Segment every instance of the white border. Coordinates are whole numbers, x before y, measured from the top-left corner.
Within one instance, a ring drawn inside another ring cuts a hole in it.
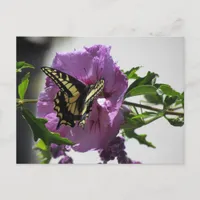
[[[73,0],[62,3],[58,1],[4,1],[1,3],[0,10],[1,35],[0,39],[1,59],[1,83],[7,84],[8,92],[4,93],[1,85],[1,106],[8,106],[10,114],[15,114],[15,72],[14,68],[16,61],[15,57],[16,53],[15,40],[17,35],[34,36],[49,36],[53,35],[74,36],[184,36],[186,44],[186,138],[185,165],[178,166],[153,166],[149,165],[143,166],[90,165],[86,166],[74,165],[73,166],[49,165],[44,166],[38,165],[15,165],[16,148],[14,138],[13,128],[17,123],[11,120],[11,126],[7,127],[6,130],[1,130],[5,137],[0,140],[1,155],[0,172],[0,181],[1,195],[2,199],[52,199],[65,198],[94,200],[111,199],[119,200],[140,199],[144,200],[195,199],[199,199],[200,172],[199,174],[200,159],[199,155],[200,149],[199,143],[200,139],[199,128],[198,124],[199,120],[199,76],[200,72],[199,63],[200,30],[198,24],[198,19],[200,18],[198,0],[193,0],[179,1],[181,0],[162,1],[156,0],[150,1],[134,0],[136,1],[108,0],[79,1]]]

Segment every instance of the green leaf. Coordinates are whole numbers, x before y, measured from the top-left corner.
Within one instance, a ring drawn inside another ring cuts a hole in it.
[[[169,107],[170,106],[175,103],[178,97],[176,96],[166,96],[164,102],[165,108]]]
[[[134,67],[130,70],[123,73],[127,76],[128,79],[137,79],[140,77],[135,73],[143,66],[137,66],[139,67]]]
[[[125,115],[124,118],[125,116],[125,123],[123,125],[122,124],[120,128],[126,130],[134,130],[141,127],[145,125],[145,121],[140,117],[136,117],[139,115],[135,115],[131,114],[129,116]]]
[[[34,148],[35,149],[39,149],[45,151],[49,150],[48,149],[48,146],[43,142],[44,141],[40,139],[35,143]]]
[[[123,132],[124,130],[124,135],[129,138],[133,138],[135,139],[141,144],[145,145],[149,147],[156,148],[152,143],[146,140],[147,135],[145,134],[139,134],[141,135],[136,134],[134,130],[132,129],[124,129]]]
[[[130,114],[124,115],[125,121],[125,122],[122,126],[121,124],[121,128],[126,129],[135,129],[143,126],[144,124],[145,126],[145,123],[143,119],[141,119],[141,117],[139,118],[136,117],[136,118],[133,117],[138,116],[132,113],[128,113]]]
[[[18,85],[18,93],[21,100],[23,100],[28,87],[29,82],[30,72],[28,72],[22,79],[21,83]]]
[[[129,87],[125,95],[125,96],[133,89],[138,86],[145,85],[153,85],[155,82],[156,77],[158,77],[158,74],[156,74],[152,72],[149,71],[146,75],[145,77],[141,77],[135,80]]]
[[[153,86],[149,85],[140,85],[142,86],[138,86],[133,88],[126,93],[125,98],[132,97],[132,96],[145,95],[154,95],[158,94],[156,92],[157,88]]]
[[[45,124],[49,121],[47,119],[43,118],[36,118],[39,120],[43,123]]]
[[[178,100],[175,102],[175,106],[180,105],[181,103],[183,110],[184,108],[184,91],[180,96]]]
[[[32,131],[34,136],[34,140],[37,141],[38,139],[42,139],[45,144],[45,145],[49,146],[52,143],[58,144],[59,145],[64,144],[68,145],[72,145],[76,144],[66,138],[61,137],[58,133],[51,132],[46,128],[45,123],[47,122],[46,119],[38,118],[37,118],[26,108],[22,107],[22,114],[23,116],[26,120],[30,127]]]
[[[148,124],[164,116],[164,111],[160,111],[158,112],[146,112],[139,114],[134,113],[136,112],[131,112],[124,114],[124,122],[121,126],[120,128],[125,129],[136,129]],[[148,118],[152,118],[151,119],[145,120],[143,120]]]
[[[144,118],[143,119],[155,116],[156,115],[158,114],[155,112],[143,112],[143,113],[136,115],[130,119]]]
[[[150,103],[152,103],[156,105],[161,104],[163,103],[162,96],[161,96],[157,94],[151,94],[149,95],[144,95],[145,99]]]
[[[174,96],[181,97],[180,93],[176,91],[170,86],[166,84],[162,84],[159,88],[161,91],[162,89],[163,94],[167,95],[168,96]]]
[[[157,88],[157,94],[155,95],[145,95],[146,100],[150,103],[157,104],[163,104],[165,108],[166,108],[172,105],[173,103],[176,106],[180,104],[184,105],[184,93],[181,94],[173,89],[172,88],[172,87],[166,84],[158,83],[157,83],[153,86]]]
[[[148,71],[148,72],[145,77],[137,79],[135,82],[135,84],[140,85],[151,85],[155,84],[155,78],[159,77],[159,75],[153,72]]]
[[[184,125],[184,119],[182,118],[176,117],[178,118],[167,118],[165,115],[165,117],[172,126],[180,126],[180,127]]]
[[[21,62],[17,62],[16,67],[17,68],[16,72],[22,72],[22,69],[29,68],[35,69],[34,68],[34,66],[30,65],[32,64],[27,63],[24,61],[19,61]]]
[[[37,156],[41,164],[48,164],[50,162],[51,158],[51,156],[50,147],[46,145],[45,144],[40,138],[35,144],[34,148],[33,149],[37,151]]]
[[[170,85],[164,84],[159,84],[159,89],[157,90],[161,91],[161,92],[165,97],[163,103],[165,108],[167,108],[173,104],[176,106],[180,104],[182,104],[182,105],[184,109],[184,91],[182,94],[173,89]]]
[[[155,148],[155,146],[150,142],[146,140],[146,135],[139,135],[135,133],[135,131],[136,129],[141,127],[156,120],[157,119],[163,116],[163,112],[158,113],[156,112],[144,112],[144,113],[136,115],[134,114],[136,113],[130,113],[126,115],[124,115],[125,119],[125,123],[119,127],[123,130],[122,135],[127,137],[128,138],[133,138],[137,140],[141,144],[147,145],[149,147]],[[146,122],[145,122],[143,118],[148,118],[146,117],[151,117],[151,119]]]

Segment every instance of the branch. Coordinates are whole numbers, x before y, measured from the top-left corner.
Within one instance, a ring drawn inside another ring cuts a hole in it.
[[[37,103],[38,100],[36,99],[26,99],[20,100],[22,99],[17,99],[17,104],[20,105],[24,104],[25,103]]]
[[[125,101],[123,103],[124,105],[128,105],[142,108],[149,110],[155,111],[159,112],[164,110],[157,108],[145,105],[142,105],[137,103],[133,103]],[[168,115],[176,115],[182,117],[184,117],[184,113],[180,112],[166,111],[165,110],[165,114]]]
[[[124,101],[123,103],[124,105],[128,105],[137,107],[142,108],[149,110],[155,111],[157,112],[164,111],[161,109],[149,106],[136,103],[135,103]],[[17,99],[17,103],[21,105],[25,103],[37,103],[38,100],[36,99],[25,99],[23,100]],[[166,113],[164,114],[169,115],[176,115],[182,117],[184,117],[184,113],[180,112],[176,112],[170,111],[169,110],[164,112]]]

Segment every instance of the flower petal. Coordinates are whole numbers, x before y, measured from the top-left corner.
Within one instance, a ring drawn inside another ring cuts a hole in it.
[[[46,87],[45,90],[41,92],[38,99],[37,108],[37,116],[43,118],[41,117],[45,117],[45,116],[50,113],[54,113],[55,112],[53,108],[54,107],[54,103],[53,101],[55,96],[58,91],[58,87],[56,86],[48,86],[50,87]]]

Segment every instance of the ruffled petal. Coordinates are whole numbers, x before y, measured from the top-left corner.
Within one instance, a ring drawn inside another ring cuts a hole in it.
[[[53,108],[54,107],[54,103],[53,101],[55,96],[58,91],[58,87],[56,86],[52,87],[54,86],[48,86],[50,87],[46,87],[45,90],[41,92],[38,99],[37,108],[37,116],[43,118],[41,117],[45,117],[45,116],[50,113],[54,113],[55,112]]]

